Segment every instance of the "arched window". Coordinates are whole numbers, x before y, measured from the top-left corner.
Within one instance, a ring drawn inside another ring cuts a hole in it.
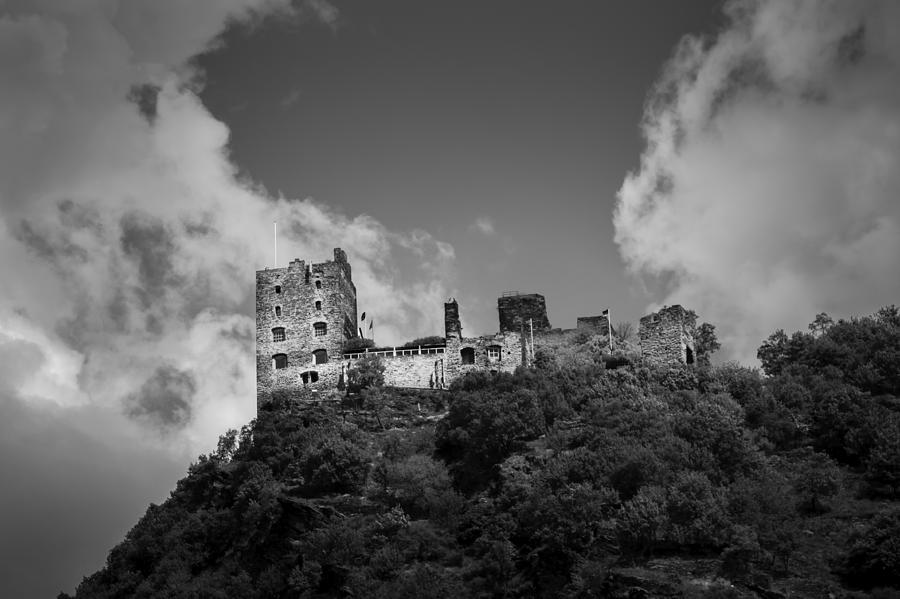
[[[288,360],[286,354],[274,354],[273,357],[274,369],[282,369],[288,367]]]
[[[324,322],[315,322],[314,325],[314,336],[318,337],[327,336],[327,324]]]
[[[322,302],[320,301],[316,301],[315,303],[315,307],[317,311],[321,311],[322,307]]]
[[[285,329],[282,327],[277,327],[272,329],[273,339],[274,342],[279,342],[285,340]]]
[[[320,280],[316,280],[315,283],[316,289],[320,289],[322,288],[322,284]]]
[[[474,348],[470,347],[465,347],[460,350],[462,364],[475,364],[475,352]]]
[[[276,318],[277,317],[281,317],[282,315],[282,310],[281,306],[275,306],[274,310]]]
[[[492,345],[487,347],[487,356],[490,361],[497,361],[501,360],[502,352],[500,345]]]
[[[328,362],[327,350],[323,349],[318,349],[313,352],[316,364],[323,364]]]
[[[281,287],[280,285],[276,285],[275,288],[275,293],[277,294],[281,294]]]

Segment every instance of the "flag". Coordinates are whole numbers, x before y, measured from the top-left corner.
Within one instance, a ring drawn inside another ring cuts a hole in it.
[[[360,320],[363,321],[364,321],[366,317],[366,313],[364,312],[363,312]]]
[[[370,319],[369,329],[370,331],[373,330],[374,319]]]
[[[609,310],[607,309],[605,309],[602,313],[601,315],[604,316],[608,316]]]

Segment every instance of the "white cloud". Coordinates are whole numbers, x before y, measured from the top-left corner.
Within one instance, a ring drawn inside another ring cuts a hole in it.
[[[476,231],[486,236],[493,236],[496,232],[492,219],[486,216],[479,216],[470,226],[470,230]]]
[[[67,513],[65,487],[53,488],[54,476],[27,476],[32,446],[43,443],[46,427],[30,426],[44,414],[52,421],[53,442],[64,443],[67,434],[92,451],[89,456],[72,456],[67,470],[104,468],[97,455],[115,456],[115,471],[186,460],[213,448],[218,435],[255,415],[254,272],[271,261],[271,222],[277,219],[284,253],[321,262],[339,245],[348,252],[361,301],[378,316],[379,336],[388,341],[416,337],[422,330],[440,330],[443,284],[452,269],[453,248],[421,231],[393,232],[368,216],[348,217],[314,201],[270,197],[254,183],[240,180],[227,152],[228,127],[211,116],[196,94],[196,79],[185,61],[210,45],[229,19],[296,14],[288,1],[257,0],[185,3],[168,0],[83,2],[56,3],[6,2],[0,29],[0,275],[9,284],[0,285],[0,402],[5,428],[19,433],[4,437],[4,458],[24,464],[16,481],[20,495],[54,493],[55,510]],[[134,513],[172,487],[171,469],[152,469],[157,497],[128,492]],[[25,596],[14,582],[27,574],[18,563],[15,572],[0,571],[0,596]],[[148,412],[166,407],[138,394],[156,392],[171,395],[178,411],[154,420]],[[4,503],[3,522],[31,518],[29,503]],[[54,530],[34,531],[33,556],[54,543]],[[82,532],[113,537],[99,512]],[[322,1],[307,6],[332,26],[338,17]],[[99,487],[89,493],[117,496],[119,489]],[[172,425],[163,434],[151,423]],[[96,554],[94,567],[101,566],[103,553]]]
[[[900,86],[900,5],[892,3],[745,1],[728,2],[729,25],[712,41],[686,37],[664,71],[646,106],[643,127],[646,144],[639,171],[629,174],[619,192],[614,221],[621,254],[633,272],[670,277],[671,290],[661,303],[679,302],[697,309],[702,318],[716,324],[729,353],[751,361],[760,342],[776,328],[801,329],[823,309],[839,316],[866,313],[897,300],[900,282],[895,272],[900,250]]]

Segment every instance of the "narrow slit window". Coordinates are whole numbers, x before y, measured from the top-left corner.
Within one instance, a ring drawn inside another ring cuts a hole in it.
[[[320,280],[316,280],[315,283],[315,285],[316,289],[320,289],[322,288],[322,284]]]
[[[327,335],[327,324],[324,322],[316,322],[314,325],[314,337],[322,337]]]
[[[279,342],[285,340],[285,329],[282,327],[277,327],[272,329],[273,339],[274,342]]]
[[[276,318],[277,317],[281,317],[282,315],[282,310],[281,306],[275,306],[274,310]]]
[[[322,309],[322,302],[320,301],[316,301],[315,303],[315,307],[317,311],[321,311]]]
[[[282,289],[280,285],[276,285],[275,288],[275,293],[277,294],[281,294],[281,291]]]
[[[286,354],[277,354],[273,356],[274,368],[277,369],[285,369],[288,365],[288,359]]]

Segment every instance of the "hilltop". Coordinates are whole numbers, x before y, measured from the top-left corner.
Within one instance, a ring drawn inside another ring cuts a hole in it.
[[[550,352],[537,347],[534,366],[507,373],[470,372],[445,390],[400,390],[381,386],[378,358],[364,359],[348,379],[352,393],[280,395],[261,407],[257,418],[240,431],[227,431],[213,454],[201,456],[162,505],[153,505],[109,556],[106,567],[82,581],[75,598],[154,597],[686,597],[898,597],[900,590],[900,314],[893,305],[871,316],[836,322],[820,314],[807,332],[774,332],[759,349],[763,372],[737,365],[645,366],[634,353],[606,354],[604,342],[589,335],[560,336]]]

